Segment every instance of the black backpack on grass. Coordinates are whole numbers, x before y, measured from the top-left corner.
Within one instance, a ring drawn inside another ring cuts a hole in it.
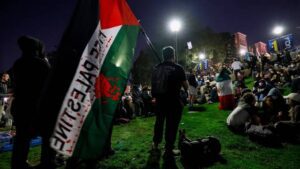
[[[207,166],[211,165],[215,162],[220,160],[221,144],[219,140],[216,137],[210,136],[193,140],[188,139],[185,135],[185,131],[180,129],[180,133],[178,146],[181,152],[181,161],[185,169],[198,169]]]
[[[272,126],[264,126],[247,123],[246,126],[246,133],[249,137],[250,140],[260,144],[264,146],[271,147],[282,147],[281,142],[279,137],[275,131],[274,127]]]

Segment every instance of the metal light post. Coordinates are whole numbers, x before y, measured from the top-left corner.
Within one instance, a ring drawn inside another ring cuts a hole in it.
[[[180,30],[182,26],[181,23],[182,22],[178,19],[174,19],[170,21],[169,26],[171,31],[174,32],[175,32],[175,49],[176,63],[178,63],[178,33]]]
[[[177,48],[178,39],[177,35],[178,31],[175,31],[175,46],[176,52],[175,53],[176,59],[176,63],[178,63],[178,46]]]

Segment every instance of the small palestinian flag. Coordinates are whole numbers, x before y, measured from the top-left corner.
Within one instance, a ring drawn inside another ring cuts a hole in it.
[[[230,77],[230,73],[226,68],[222,68],[221,72],[216,76],[216,84],[219,101],[219,109],[222,110],[230,110],[234,109],[235,105],[233,91],[232,82]]]
[[[51,147],[61,154],[68,156],[72,156],[83,159],[97,159],[101,154],[109,137],[109,132],[117,105],[124,91],[130,71],[132,67],[134,51],[138,34],[140,28],[137,20],[125,0],[79,0],[70,24],[65,32],[58,50],[57,64],[53,71],[45,96],[48,101],[48,109],[46,114],[59,112],[55,124],[48,126],[54,130],[50,141]],[[49,120],[53,119],[54,115],[49,115]]]

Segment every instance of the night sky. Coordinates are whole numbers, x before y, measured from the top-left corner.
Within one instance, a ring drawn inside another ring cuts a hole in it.
[[[161,40],[161,38],[170,39],[170,45],[173,37],[167,27],[168,20],[176,16],[184,22],[184,28],[178,34],[180,40],[188,30],[189,26],[197,24],[203,27],[208,26],[217,32],[229,32],[233,33],[238,31],[247,34],[248,42],[250,44],[260,41],[266,42],[266,41],[275,37],[271,33],[272,28],[276,25],[283,25],[286,29],[285,34],[290,33],[295,34],[296,43],[300,45],[300,0],[127,0],[136,16],[141,22],[148,34],[150,38],[154,43]],[[19,36],[24,35],[30,35],[39,38],[45,43],[47,52],[55,50],[66,27],[69,21],[76,2],[75,0],[0,0],[0,19],[1,23],[0,30],[0,72],[9,69],[13,63],[21,54],[16,42]],[[138,49],[142,49],[143,42],[139,41],[139,45]]]

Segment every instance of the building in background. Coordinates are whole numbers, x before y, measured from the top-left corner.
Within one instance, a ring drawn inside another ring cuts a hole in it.
[[[234,32],[234,44],[236,51],[235,49],[236,53],[236,56],[239,56],[241,59],[248,51],[248,46],[247,39],[247,35],[240,32],[236,32],[235,34]]]

